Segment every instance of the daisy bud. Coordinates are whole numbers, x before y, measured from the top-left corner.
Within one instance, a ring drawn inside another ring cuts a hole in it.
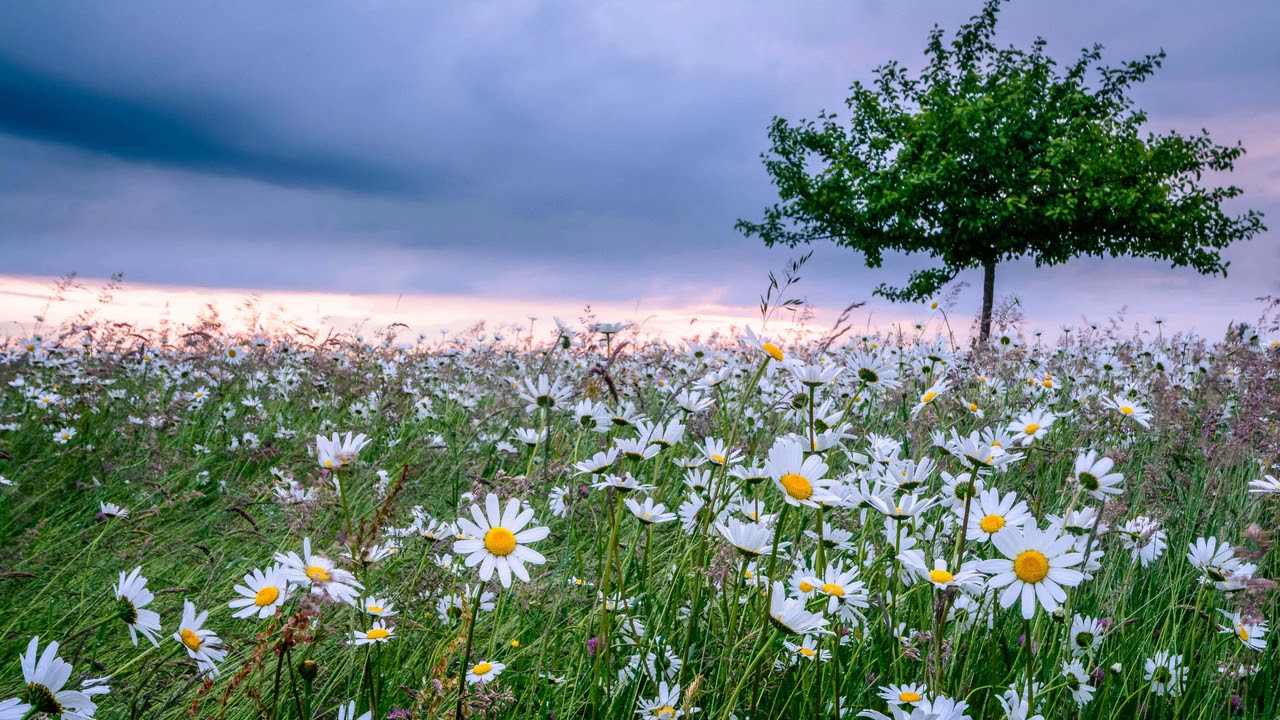
[[[319,667],[318,663],[314,660],[306,659],[300,665],[298,671],[305,682],[312,683],[318,675]]]
[[[1118,675],[1122,674],[1123,668],[1121,663],[1116,663],[1110,666],[1110,670],[1113,674]]]

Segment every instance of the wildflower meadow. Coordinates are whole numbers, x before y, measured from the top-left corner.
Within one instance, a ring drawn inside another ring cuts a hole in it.
[[[145,331],[102,323],[72,324],[11,343],[0,369],[0,717],[313,719],[426,718],[1004,718],[1275,718],[1280,670],[1268,631],[1276,610],[1274,532],[1280,508],[1275,421],[1280,342],[1239,331],[1223,340],[1085,325],[1029,335],[1006,331],[986,346],[957,344],[938,313],[914,326],[866,334],[722,333],[694,340],[644,338],[628,324],[545,322],[405,342],[393,328],[375,337],[314,335],[305,330],[236,334],[216,323]]]

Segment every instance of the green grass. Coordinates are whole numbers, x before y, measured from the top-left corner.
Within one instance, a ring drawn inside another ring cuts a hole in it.
[[[638,652],[677,657],[683,667],[665,678],[703,718],[830,717],[837,698],[850,716],[866,708],[889,713],[877,689],[888,683],[929,683],[928,695],[967,701],[972,718],[1003,717],[997,697],[1031,669],[1044,718],[1223,718],[1235,695],[1239,717],[1275,718],[1280,708],[1272,679],[1280,675],[1271,642],[1259,653],[1219,630],[1222,608],[1275,617],[1275,553],[1270,551],[1280,496],[1246,493],[1275,455],[1273,406],[1277,355],[1238,345],[1201,346],[1177,340],[1120,343],[1118,370],[1094,369],[1109,344],[1086,337],[1070,351],[1027,347],[1005,355],[950,353],[914,343],[887,358],[904,383],[902,390],[867,391],[852,368],[813,395],[848,422],[847,450],[867,454],[871,434],[901,441],[901,458],[936,460],[948,473],[964,472],[964,462],[931,444],[931,430],[1002,428],[1032,406],[1063,414],[1020,462],[985,481],[1026,501],[1041,526],[1068,507],[1099,507],[1070,484],[1077,449],[1094,448],[1117,460],[1125,491],[1103,509],[1111,528],[1139,514],[1159,518],[1169,547],[1149,568],[1132,561],[1117,532],[1099,533],[1090,546],[1105,552],[1094,578],[1067,592],[1069,612],[1107,619],[1111,629],[1084,669],[1103,672],[1093,701],[1079,709],[1066,693],[1061,668],[1070,616],[1035,612],[1030,655],[1018,606],[994,609],[991,625],[944,623],[941,668],[934,662],[942,592],[919,580],[909,586],[875,509],[827,508],[826,522],[853,532],[852,551],[825,550],[823,561],[857,568],[868,595],[865,623],[832,623],[848,640],[820,639],[830,662],[791,661],[766,615],[763,589],[742,581],[742,562],[704,513],[691,535],[676,521],[643,529],[615,493],[596,490],[572,465],[637,432],[620,424],[604,434],[585,429],[572,415],[573,403],[588,397],[615,406],[612,389],[652,421],[684,421],[683,441],[648,460],[620,459],[614,470],[630,472],[673,512],[691,496],[679,460],[697,456],[704,437],[721,439],[759,463],[782,435],[810,433],[810,414],[766,355],[719,340],[697,349],[631,345],[610,365],[588,349],[532,348],[467,337],[452,347],[389,349],[346,341],[286,354],[277,344],[253,349],[236,365],[204,337],[171,346],[137,337],[98,337],[89,354],[51,348],[44,363],[24,353],[2,366],[3,392],[0,473],[14,483],[0,498],[0,700],[24,693],[18,658],[32,636],[61,643],[59,655],[74,666],[70,687],[89,677],[110,676],[111,693],[97,697],[99,718],[331,718],[346,700],[419,719],[455,716],[461,657],[470,637],[473,657],[507,665],[495,683],[467,688],[467,717],[629,717],[659,690],[647,670],[621,680],[618,673]],[[452,539],[402,538],[397,553],[375,564],[348,566],[371,593],[395,602],[394,637],[372,649],[348,643],[372,618],[344,604],[291,601],[274,620],[236,620],[227,605],[245,574],[311,538],[315,551],[337,561],[342,550],[384,541],[384,528],[409,526],[414,505],[441,522],[469,516],[464,493],[526,499],[551,535],[531,545],[548,559],[507,590],[492,579],[496,610],[437,617],[436,601],[478,583],[476,568],[441,569],[433,556],[452,553]],[[1236,544],[1257,568],[1250,589],[1226,593],[1204,585],[1186,558],[1187,545],[1200,535]],[[111,587],[119,573],[141,565],[163,626],[160,648],[131,644]],[[215,678],[201,677],[174,638],[185,598],[204,611],[229,651]],[[755,571],[788,582],[799,558],[814,561],[816,510],[798,506],[781,515],[781,539],[791,547],[758,561]],[[341,477],[348,511],[309,449],[315,434],[350,430],[372,439]],[[1190,669],[1179,697],[1156,697],[1143,677],[1143,662],[1161,650],[1180,653]],[[711,464],[707,501],[720,506],[731,492],[781,512],[783,494],[772,482],[738,483]],[[513,384],[545,372],[571,392],[549,414],[527,411]],[[950,508],[926,511],[914,532],[926,558],[953,556],[956,528],[937,526]],[[703,391],[712,407],[685,414],[671,396],[721,366],[733,368],[726,381]],[[1098,401],[1131,383],[1138,403],[1156,412],[1150,430],[1138,427]],[[604,619],[596,593],[607,581],[613,596],[621,585],[633,607],[608,613],[609,652],[588,650]],[[310,502],[289,505],[276,499],[273,468],[316,491]],[[824,454],[831,478],[876,474],[835,448]],[[545,420],[550,439],[535,449],[498,450],[521,427],[541,429]],[[916,417],[909,412],[936,374],[956,384]],[[568,517],[552,515],[547,494],[555,486],[571,488]],[[1253,676],[1240,680],[1218,673],[1218,662],[1258,664]],[[43,409],[22,391],[33,387],[58,392],[63,402]],[[967,541],[966,560],[998,557],[991,544]],[[1027,378],[1048,373],[1057,389],[1028,395]],[[1152,359],[1195,379],[1175,389]],[[101,518],[100,500],[129,508],[128,519]],[[787,355],[816,361],[817,346],[797,345]],[[934,470],[919,494],[937,495],[942,477]],[[229,447],[246,432],[258,434],[259,447]],[[276,378],[286,369],[299,380],[286,392]],[[960,397],[980,403],[986,418],[970,415]],[[202,407],[187,400],[200,387],[212,392]],[[78,432],[66,445],[52,439],[63,426]],[[978,376],[1003,379],[1003,388],[982,389]],[[319,665],[313,682],[299,672],[308,659]],[[904,643],[893,628],[900,622],[917,634]],[[1238,383],[1223,380],[1227,365],[1242,368]],[[261,412],[240,404],[249,395],[262,399]],[[386,470],[390,488],[379,493],[377,470]],[[819,594],[807,605],[820,613],[828,598]],[[627,632],[627,618],[639,619],[645,632]],[[845,351],[832,351],[830,361],[852,362]],[[361,418],[348,411],[357,401],[368,405]]]

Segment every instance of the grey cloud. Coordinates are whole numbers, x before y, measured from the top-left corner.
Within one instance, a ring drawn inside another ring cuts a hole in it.
[[[891,58],[918,69],[925,35],[934,21],[952,29],[979,8],[978,1],[641,3],[552,2],[355,4],[320,1],[270,7],[259,3],[194,0],[179,4],[116,5],[52,1],[0,5],[0,242],[9,272],[106,274],[121,269],[132,279],[156,282],[380,292],[409,291],[537,297],[571,294],[614,299],[722,288],[728,301],[751,304],[766,273],[796,252],[764,248],[732,231],[736,217],[755,217],[774,195],[758,159],[770,116],[813,117],[823,108],[839,110],[849,84]],[[1280,56],[1270,50],[1280,6],[1261,0],[1209,5],[1189,0],[1057,3],[1018,0],[1007,5],[1000,41],[1022,45],[1043,34],[1054,56],[1067,61],[1083,46],[1102,41],[1110,63],[1166,47],[1171,58],[1138,95],[1157,129],[1208,127],[1220,142],[1271,143],[1269,124],[1243,121],[1280,112]],[[1026,294],[1028,304],[1065,296],[1101,306],[1130,278],[1164,272],[1157,265],[1084,262],[1046,273],[1017,265],[1001,270],[1000,287]],[[915,261],[893,257],[880,278],[850,252],[819,245],[802,292],[829,306],[867,297],[876,282],[902,279]],[[1277,235],[1232,249],[1236,264],[1228,281],[1194,280],[1192,288],[1242,297],[1272,291]],[[1258,186],[1275,183],[1278,157],[1250,153],[1244,206],[1275,210],[1274,194],[1259,205]],[[1157,292],[1182,293],[1175,282]]]

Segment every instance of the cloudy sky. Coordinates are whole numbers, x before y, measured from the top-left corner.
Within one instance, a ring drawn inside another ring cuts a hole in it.
[[[732,229],[737,217],[755,219],[775,195],[759,159],[770,117],[804,118],[841,106],[849,84],[891,59],[918,69],[925,37],[934,22],[952,29],[981,8],[976,0],[605,2],[304,2],[266,5],[250,0],[114,3],[44,1],[0,4],[0,299],[0,320],[10,320],[34,283],[71,270],[91,279],[122,271],[133,287],[160,293],[179,287],[212,293],[254,291],[450,298],[506,321],[543,308],[595,306],[676,313],[710,307],[749,314],[770,270],[781,268],[797,251],[766,248]],[[1040,34],[1063,62],[1097,41],[1112,64],[1165,48],[1166,65],[1135,94],[1155,131],[1209,129],[1218,143],[1243,142],[1248,151],[1233,180],[1247,191],[1232,210],[1259,209],[1280,225],[1280,56],[1273,43],[1280,7],[1274,0],[1208,3],[1197,0],[1013,0],[1002,16],[1000,41],[1024,46]],[[1047,271],[1016,264],[1000,268],[997,291],[1017,293],[1033,322],[1052,324],[1105,316],[1126,306],[1135,320],[1161,313],[1180,326],[1218,333],[1230,318],[1256,318],[1259,294],[1280,293],[1280,230],[1229,250],[1230,276],[1207,279],[1151,261],[1081,261]],[[851,251],[820,244],[800,292],[824,313],[865,298],[879,281],[902,279],[915,261],[895,258],[877,275]],[[869,310],[885,318],[911,310],[873,302]],[[971,289],[960,310],[972,314],[978,295]]]

